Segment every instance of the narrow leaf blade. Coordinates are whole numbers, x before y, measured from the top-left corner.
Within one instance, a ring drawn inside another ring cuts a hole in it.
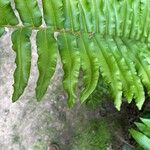
[[[12,6],[11,8],[11,4],[9,0],[0,0],[0,25],[17,25],[19,23],[17,17],[16,17],[14,12],[13,11]]]
[[[114,102],[117,109],[120,110],[120,107],[122,103],[122,84],[121,80],[120,73],[117,66],[116,61],[113,56],[110,52],[109,48],[106,44],[104,38],[97,34],[96,34],[94,39],[95,43],[96,44],[98,48],[97,49],[97,55],[99,60],[100,66],[100,70],[104,79],[110,86],[111,93],[113,97],[115,102]]]
[[[140,146],[147,150],[150,150],[150,139],[148,137],[141,133],[133,129],[131,129],[129,130],[134,139],[138,142]]]
[[[99,64],[95,49],[97,47],[95,47],[93,42],[92,39],[89,38],[88,34],[83,34],[78,40],[79,49],[80,49],[81,60],[81,64],[83,72],[84,78],[84,88],[82,92],[81,93],[81,102],[84,102],[90,95],[94,90],[96,88],[99,77]]]
[[[55,71],[56,66],[57,62],[57,58],[58,50],[56,40],[54,39],[52,31],[48,29],[44,29],[46,30],[42,30],[38,31],[37,36],[37,42],[38,57],[39,55],[38,61],[39,77],[37,83],[36,92],[36,96],[38,101],[41,100],[44,95],[45,94],[51,79]]]
[[[63,4],[62,0],[42,0],[43,7],[44,19],[47,25],[50,26],[54,27],[54,29],[62,29],[64,26],[64,18],[65,20],[64,15],[63,8]]]
[[[68,94],[68,104],[71,108],[75,102],[76,96],[76,90],[78,79],[80,67],[80,56],[79,51],[77,47],[76,37],[69,33],[61,33],[58,40],[59,47],[59,51],[61,58],[62,63],[63,63],[64,76],[63,85],[64,83],[64,88]]]
[[[13,102],[17,101],[20,96],[21,96],[24,91],[24,90],[27,85],[29,77],[31,64],[31,46],[30,42],[31,30],[28,28],[22,28],[17,30],[12,33],[12,41],[13,45],[12,47],[16,54],[16,58],[15,63],[16,61],[16,67],[17,65],[14,75],[14,91],[13,96],[12,98]]]
[[[63,0],[64,8],[65,22],[64,27],[67,29],[71,29],[73,31],[78,31],[80,29],[79,18],[79,13],[78,4],[78,0]]]
[[[141,132],[149,137],[150,137],[150,127],[149,127],[142,123],[136,123],[138,122],[135,123],[138,128]]]
[[[38,4],[36,0],[21,0],[23,1],[18,0],[14,0],[15,2],[16,9],[18,10],[20,17],[24,25],[26,26],[39,27],[42,23],[42,18],[40,10],[38,6]]]
[[[150,119],[141,118],[141,120],[146,126],[150,127]]]

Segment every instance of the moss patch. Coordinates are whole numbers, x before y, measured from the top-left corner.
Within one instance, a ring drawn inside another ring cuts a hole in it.
[[[78,131],[76,136],[75,136],[72,150],[106,150],[111,140],[111,136],[109,130],[107,126],[107,123],[101,120],[91,120],[87,126],[82,129],[81,129]]]

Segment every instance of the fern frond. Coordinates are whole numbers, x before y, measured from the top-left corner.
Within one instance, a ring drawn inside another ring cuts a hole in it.
[[[127,76],[125,78],[125,73],[124,75],[125,79],[127,77],[128,82],[125,84],[130,84],[125,86],[125,88],[125,89],[127,93],[129,88],[133,93],[134,99],[135,99],[137,103],[141,101],[144,101],[145,98],[144,93],[143,85],[142,85],[140,77],[137,75],[137,71],[136,70],[134,61],[132,60],[130,56],[130,53],[129,48],[128,50],[125,44],[124,44],[120,38],[116,38],[114,39],[116,44],[118,48],[118,52],[120,53],[120,57],[125,60],[125,62],[124,66],[121,67],[123,68],[127,68],[126,73]],[[127,88],[126,86],[128,86],[128,88],[127,90],[126,88]],[[132,89],[133,87],[133,91]],[[130,100],[129,101],[130,103]]]
[[[79,31],[80,27],[79,16],[79,12],[80,14],[78,7],[78,0],[63,0],[64,10],[64,14],[65,18],[64,25],[65,29],[68,29],[72,31]]]
[[[141,118],[141,123],[135,122],[137,123],[135,123],[137,127],[140,131],[140,132],[136,130],[132,129],[129,130],[132,136],[137,142],[141,147],[147,150],[150,150],[150,119],[145,119]]]
[[[15,102],[22,93],[26,85],[29,76],[30,60],[30,34],[31,30],[38,30],[37,39],[37,45],[39,58],[38,62],[39,74],[36,91],[37,99],[40,100],[44,95],[49,84],[51,78],[55,70],[57,54],[57,45],[64,70],[64,88],[68,94],[68,103],[71,107],[75,103],[76,95],[76,88],[80,69],[82,68],[84,76],[84,86],[80,98],[82,102],[86,100],[96,87],[99,76],[99,69],[103,78],[110,88],[110,90],[114,99],[116,108],[119,110],[122,102],[122,97],[125,97],[129,103],[134,99],[139,109],[143,106],[145,95],[144,88],[150,96],[150,43],[150,0],[120,0],[67,0],[42,0],[42,6],[43,14],[40,10],[37,0],[22,0],[21,2],[18,0],[14,0],[15,4],[15,9],[11,7],[11,2],[8,0],[0,0],[0,31],[2,36],[3,27],[12,28],[16,30],[13,34],[12,38],[17,57],[16,61],[17,69],[15,72],[14,94],[13,98]],[[56,42],[52,35],[56,30],[60,35]],[[15,14],[17,10],[21,20],[20,24]],[[42,19],[46,24],[43,28],[42,24]],[[24,54],[25,50],[28,52]],[[29,68],[26,71],[25,68]],[[19,37],[22,38],[20,41]]]
[[[149,127],[146,125],[145,124],[136,122],[135,124],[139,130],[147,136],[150,137],[150,127]]]
[[[77,47],[77,44],[76,37],[71,34],[66,33],[62,33],[59,37],[58,42],[59,47],[59,51],[61,58],[61,60],[63,64],[64,75],[64,79],[63,83],[64,85],[64,89],[67,91],[68,95],[68,104],[70,107],[75,103],[76,95],[76,91],[78,79],[80,67],[80,53]]]
[[[65,19],[63,11],[63,4],[62,0],[42,0],[43,9],[44,17],[45,22],[47,25],[48,26],[54,27],[55,30],[60,29],[62,29],[64,26],[64,19]]]
[[[91,7],[90,0],[85,0],[87,1],[82,0],[78,0],[78,7],[80,14],[79,18],[80,24],[80,28],[81,32],[89,32],[87,33],[93,32],[93,28],[92,17]]]
[[[48,87],[50,80],[52,77],[55,71],[56,66],[57,62],[57,58],[58,50],[57,44],[53,36],[53,34],[50,29],[46,29],[38,31],[37,35],[37,39],[36,44],[37,42],[38,57],[39,55],[38,61],[39,77],[37,82],[36,93],[37,100],[41,100],[41,99],[44,95]]]
[[[39,9],[38,4],[36,0],[22,0],[20,3],[20,0],[13,0],[15,1],[15,5],[17,10],[18,11],[23,24],[23,25],[27,26],[38,27],[42,24],[42,18],[41,13]]]
[[[121,48],[119,47],[118,46],[115,40],[111,39],[107,38],[109,39],[106,39],[107,44],[108,43],[110,51],[110,54],[111,52],[114,58],[117,63],[118,69],[119,70],[122,83],[123,92],[125,97],[129,103],[132,101],[134,92],[133,89],[133,79],[132,74],[128,65],[125,60],[127,56],[125,51],[124,52],[121,46]],[[123,52],[123,56],[122,54]],[[125,54],[126,56],[124,56]],[[132,67],[134,67],[133,65]]]
[[[135,140],[139,143],[139,145],[145,149],[146,150],[150,150],[150,138],[149,138],[142,133],[133,129],[131,129],[130,132]]]
[[[111,53],[109,48],[105,40],[101,36],[97,35],[95,35],[95,44],[96,44],[98,48],[97,55],[99,58],[100,65],[100,69],[102,73],[102,75],[106,82],[110,85],[111,91],[112,94],[115,101],[115,105],[117,109],[120,109],[120,106],[122,102],[122,84],[119,70],[117,66],[117,64],[112,54]]]
[[[84,88],[82,92],[81,93],[81,98],[80,98],[82,102],[84,102],[94,90],[96,87],[99,77],[99,63],[98,59],[96,55],[96,51],[95,48],[94,43],[89,37],[87,34],[83,34],[78,40],[78,42],[81,58],[81,66],[83,71],[84,83]]]
[[[30,73],[31,61],[31,46],[30,41],[31,31],[32,33],[31,29],[27,28],[22,28],[24,29],[19,29],[13,32],[12,37],[12,41],[13,45],[12,47],[16,54],[16,60],[15,60],[17,67],[14,74],[14,91],[12,99],[14,103],[20,96],[21,96],[24,90],[27,85]]]
[[[9,0],[0,0],[0,25],[17,25],[19,22],[16,16],[15,17],[15,12],[14,14],[13,10],[11,6],[11,4]]]

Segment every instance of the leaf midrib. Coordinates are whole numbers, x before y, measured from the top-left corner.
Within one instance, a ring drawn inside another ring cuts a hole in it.
[[[17,25],[0,25],[0,28],[6,28],[16,30],[18,29],[29,28],[32,30],[38,31],[42,30],[46,30],[47,29],[51,30],[52,33],[58,32],[61,33],[70,33],[74,35],[75,36],[82,36],[80,35],[87,33],[85,34],[89,34],[89,36],[93,36],[93,38],[95,34],[97,34],[101,35],[102,38],[105,38],[106,36],[113,39],[114,37],[117,38],[121,38],[119,39],[123,38],[125,39],[134,41],[146,44],[146,45],[150,44],[150,41],[149,43],[148,39],[143,41],[141,37],[138,39],[136,39],[134,38],[121,35],[117,35],[113,34],[112,35],[108,34],[103,34],[100,32],[91,32],[85,31],[87,32],[83,32],[80,30],[76,31],[72,31],[72,29],[63,29],[65,28],[59,29],[54,29],[54,26],[41,26],[37,27],[33,26]]]

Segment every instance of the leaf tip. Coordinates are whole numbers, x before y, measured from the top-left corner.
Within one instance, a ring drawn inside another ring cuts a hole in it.
[[[39,102],[42,100],[43,96],[39,95],[41,94],[36,93],[36,98],[38,103]]]
[[[140,111],[142,109],[143,103],[140,102],[136,104],[136,105]]]
[[[14,94],[13,94],[12,98],[12,102],[14,103],[20,98]]]

